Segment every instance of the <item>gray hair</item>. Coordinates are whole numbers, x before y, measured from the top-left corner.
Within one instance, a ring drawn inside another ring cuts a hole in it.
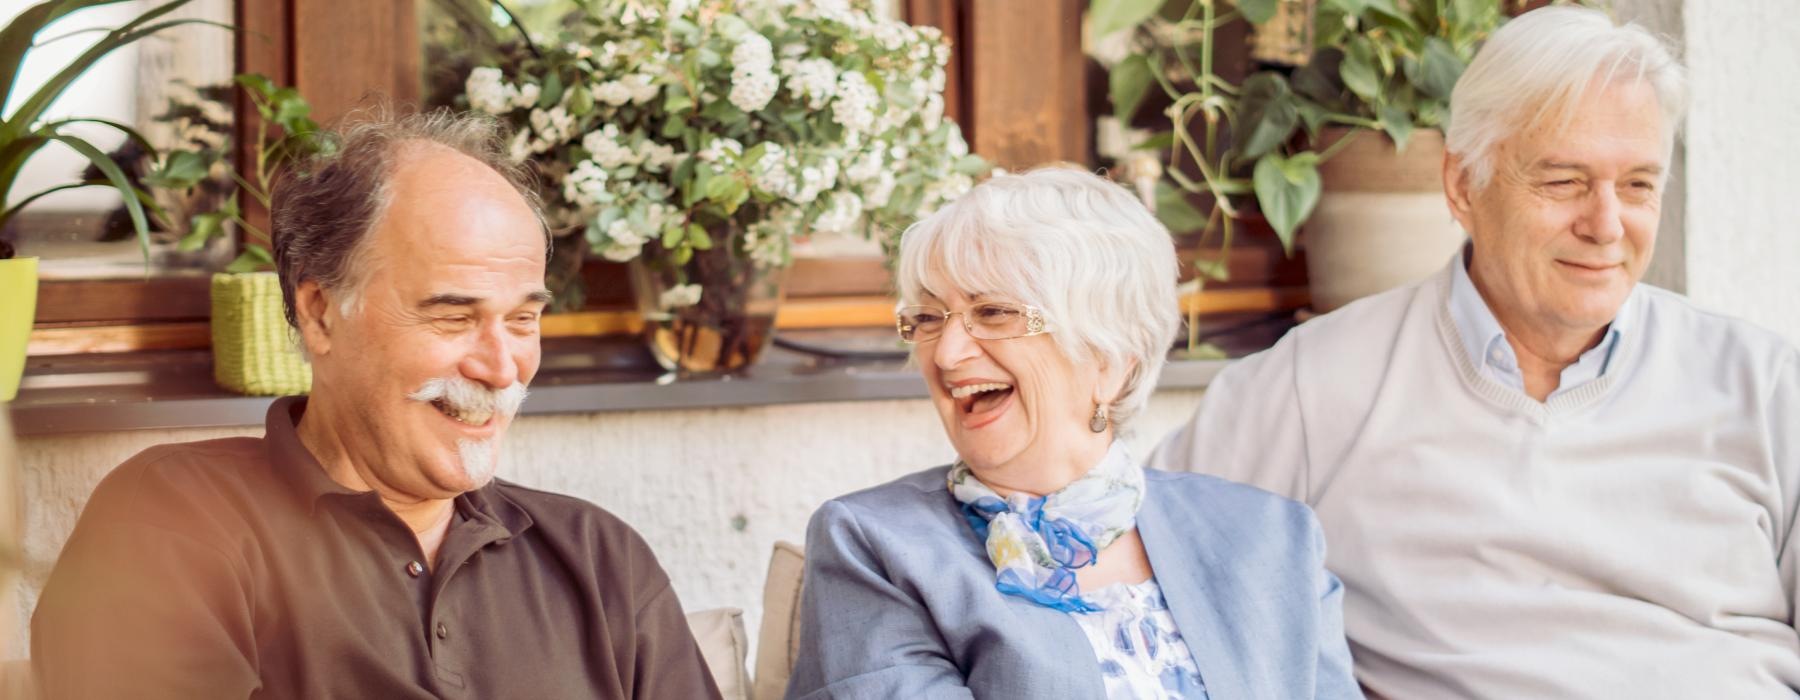
[[[386,107],[351,116],[337,135],[321,135],[328,141],[318,154],[291,165],[276,182],[272,194],[273,253],[289,325],[298,330],[296,290],[301,282],[312,279],[325,289],[341,293],[339,311],[348,315],[357,307],[364,278],[360,262],[365,259],[371,231],[387,210],[392,194],[391,181],[398,154],[407,144],[439,144],[478,161],[502,176],[525,200],[543,226],[547,250],[552,240],[529,171],[506,154],[504,127],[491,116],[441,110],[395,117]]]
[[[1645,82],[1657,97],[1663,120],[1665,148],[1671,148],[1686,105],[1686,81],[1683,68],[1669,44],[1634,23],[1617,24],[1600,10],[1567,6],[1539,8],[1510,21],[1491,36],[1453,88],[1450,106],[1451,118],[1446,134],[1446,150],[1459,157],[1476,188],[1484,187],[1494,174],[1493,152],[1500,143],[1523,130],[1546,125],[1566,125],[1590,86]]]
[[[1004,295],[1043,309],[1058,347],[1074,361],[1101,360],[1116,368],[1135,363],[1109,413],[1119,435],[1128,434],[1129,421],[1143,408],[1154,389],[1180,324],[1177,293],[1178,266],[1171,234],[1127,188],[1082,170],[1047,166],[1019,175],[997,175],[908,229],[902,236],[896,278],[904,303],[917,303],[925,293],[945,293],[931,285],[944,284],[961,291]]]

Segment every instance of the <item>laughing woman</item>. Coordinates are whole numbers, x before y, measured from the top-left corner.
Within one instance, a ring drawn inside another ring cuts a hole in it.
[[[992,179],[907,231],[900,246],[898,331],[912,351],[959,461],[825,503],[809,524],[799,660],[787,691],[790,698],[1359,698],[1341,620],[1342,586],[1323,568],[1324,542],[1313,514],[1299,503],[1210,477],[1142,469],[1119,439],[1148,400],[1177,329],[1176,260],[1168,232],[1120,186],[1076,170],[1047,169]]]

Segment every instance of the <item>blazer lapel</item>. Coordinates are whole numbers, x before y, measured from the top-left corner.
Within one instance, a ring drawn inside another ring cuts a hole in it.
[[[1229,575],[1209,576],[1208,572],[1227,573],[1217,550],[1219,534],[1211,521],[1200,513],[1168,513],[1157,488],[1147,488],[1145,500],[1137,516],[1137,527],[1156,578],[1181,633],[1195,659],[1208,694],[1215,699],[1249,697],[1234,641],[1228,631],[1233,612],[1222,607],[1237,594],[1229,589]]]

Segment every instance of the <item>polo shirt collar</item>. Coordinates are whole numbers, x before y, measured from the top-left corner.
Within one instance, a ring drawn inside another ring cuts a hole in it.
[[[298,437],[297,426],[305,411],[307,399],[301,395],[276,399],[267,411],[264,438],[270,462],[288,494],[300,508],[310,514],[316,513],[320,500],[331,497],[370,502],[385,509],[373,492],[361,492],[350,489],[334,481]],[[459,495],[454,502],[457,512],[472,522],[498,527],[505,532],[494,534],[499,539],[516,536],[533,525],[533,519],[524,509],[499,491],[497,480],[480,489]]]

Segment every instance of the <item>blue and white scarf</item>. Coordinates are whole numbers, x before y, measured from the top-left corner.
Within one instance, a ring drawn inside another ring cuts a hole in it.
[[[1093,564],[1101,550],[1135,527],[1135,518],[1143,499],[1144,479],[1142,468],[1131,459],[1121,442],[1115,441],[1101,462],[1083,476],[1053,494],[1037,497],[1016,493],[1005,499],[975,478],[969,466],[959,461],[949,470],[948,485],[977,537],[984,539],[987,553],[996,570],[996,587],[1001,593],[1022,597],[1042,606],[1067,612],[1093,612],[1102,608],[1080,596],[1074,569]]]

